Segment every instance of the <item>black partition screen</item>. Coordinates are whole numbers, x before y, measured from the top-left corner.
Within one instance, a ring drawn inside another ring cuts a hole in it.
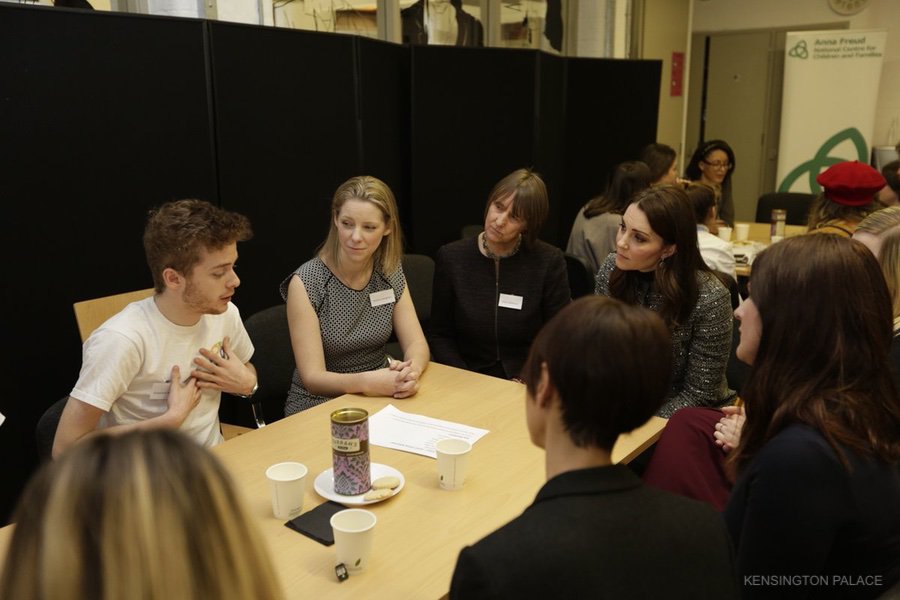
[[[216,125],[215,133],[222,205],[250,217],[256,238],[240,247],[239,272],[243,279],[236,300],[244,315],[281,302],[277,285],[289,272],[310,258],[327,233],[331,195],[340,183],[358,172],[360,167],[354,37],[211,22],[209,28]]]
[[[570,226],[579,208],[592,197],[603,192],[605,181],[615,164],[627,160],[637,160],[642,146],[656,140],[661,61],[643,61],[567,58],[567,68],[565,170],[565,190],[561,207],[561,219]],[[562,244],[566,243],[569,232],[567,228]]]
[[[432,255],[443,244],[459,238],[461,226],[471,223],[483,223],[484,207],[490,190],[495,182],[516,168],[531,166],[535,163],[534,141],[535,71],[537,53],[526,51],[425,46],[413,46],[411,50],[411,188],[413,211],[412,220],[418,252]]]
[[[360,174],[372,175],[385,181],[394,193],[398,204],[407,250],[415,251],[415,232],[410,223],[412,209],[409,191],[409,114],[410,108],[409,67],[409,48],[366,38],[357,38],[358,95],[361,161]]]
[[[215,200],[214,167],[210,142],[202,22],[11,5],[3,7],[0,18],[0,163],[5,166],[2,184],[4,280],[2,299],[3,331],[9,374],[0,407],[8,419],[0,431],[0,455],[5,456],[4,487],[23,479],[35,461],[34,425],[44,408],[70,391],[77,378],[81,355],[72,302],[152,285],[144,259],[141,238],[147,208],[173,198],[195,195]],[[4,514],[13,500],[2,498]]]

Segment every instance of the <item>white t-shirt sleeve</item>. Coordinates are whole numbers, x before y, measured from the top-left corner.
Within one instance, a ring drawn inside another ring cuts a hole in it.
[[[108,412],[115,401],[123,395],[141,368],[142,360],[141,351],[136,343],[118,331],[100,328],[89,337],[83,347],[82,365],[78,380],[70,394],[74,398]]]

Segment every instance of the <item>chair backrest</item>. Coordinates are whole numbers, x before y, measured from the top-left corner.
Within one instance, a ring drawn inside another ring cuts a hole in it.
[[[817,196],[809,193],[781,192],[764,193],[758,200],[755,221],[763,223],[771,222],[771,209],[783,209],[787,210],[786,219],[786,225],[807,225],[810,206]]]
[[[129,303],[147,298],[153,294],[153,288],[139,290],[77,302],[73,304],[75,315],[82,341],[86,340],[95,329],[112,316],[124,309]]]
[[[569,253],[565,253],[565,257],[567,268],[570,293],[573,300],[593,293],[595,285],[594,275],[588,262],[580,257]]]
[[[130,303],[150,296],[155,292],[153,288],[140,290],[76,302],[73,307],[77,324],[82,342],[86,340],[95,329]],[[43,460],[51,457],[53,443],[58,423],[68,398],[66,395],[47,408],[38,421],[35,432],[39,457]]]
[[[435,262],[431,257],[421,254],[405,254],[402,259],[402,264],[412,300],[418,317],[424,328],[430,317],[432,301],[432,291],[435,266]]]
[[[251,360],[257,372],[259,387],[253,397],[253,401],[261,403],[266,424],[283,418],[285,402],[291,385],[295,364],[287,318],[285,304],[279,304],[254,313],[244,321],[244,325],[255,347],[254,355]],[[239,419],[238,424],[256,427],[253,420],[249,415],[247,419]],[[237,405],[248,406],[246,400],[238,398]]]
[[[740,303],[740,288],[737,280],[728,273],[717,270],[712,270],[713,274],[719,279],[729,292],[730,296],[732,309],[736,310]]]

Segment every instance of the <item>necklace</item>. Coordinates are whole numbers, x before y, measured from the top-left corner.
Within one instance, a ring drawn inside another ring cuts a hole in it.
[[[520,249],[522,238],[521,233],[517,239],[516,244],[512,251],[506,254],[500,255],[494,254],[489,247],[486,239],[486,235],[482,232],[481,237],[482,248],[487,257],[496,260],[510,257],[516,254]]]

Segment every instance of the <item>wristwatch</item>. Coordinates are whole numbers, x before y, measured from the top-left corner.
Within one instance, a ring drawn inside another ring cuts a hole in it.
[[[259,387],[259,383],[257,378],[257,380],[249,394],[243,395],[245,394],[233,394],[236,396],[242,398],[251,398],[257,391]]]

